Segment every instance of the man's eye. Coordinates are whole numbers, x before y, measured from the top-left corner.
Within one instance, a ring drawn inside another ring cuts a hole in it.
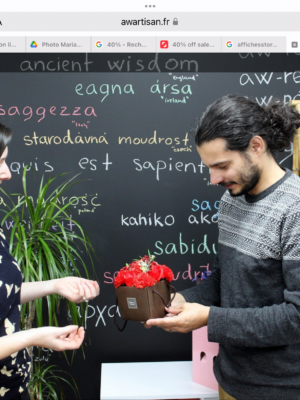
[[[219,169],[226,169],[227,168],[227,164],[226,166],[219,166]]]

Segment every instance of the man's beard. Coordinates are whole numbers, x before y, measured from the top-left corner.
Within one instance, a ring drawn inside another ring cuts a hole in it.
[[[232,193],[232,189],[228,189],[229,193],[232,197],[236,197],[241,196],[249,192],[255,188],[259,181],[261,176],[261,170],[255,165],[249,162],[248,167],[248,171],[246,172],[242,171],[240,174],[239,178],[239,182],[222,182],[221,185],[224,186],[228,185],[232,183],[237,183],[242,186],[240,191],[236,193]]]

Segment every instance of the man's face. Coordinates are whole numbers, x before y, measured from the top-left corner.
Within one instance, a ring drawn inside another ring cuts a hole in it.
[[[247,152],[243,154],[236,151],[232,151],[226,150],[226,139],[218,138],[211,141],[206,142],[199,147],[197,145],[197,150],[204,164],[210,168],[210,180],[213,185],[219,184],[228,189],[231,196],[240,196],[246,193],[254,194],[256,193],[251,193],[258,183],[261,175],[261,171],[258,165],[252,159],[251,153]]]

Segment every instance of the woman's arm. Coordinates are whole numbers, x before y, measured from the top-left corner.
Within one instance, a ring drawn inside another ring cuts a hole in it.
[[[83,278],[73,277],[64,278],[46,281],[23,283],[21,287],[21,304],[52,294],[57,294],[73,302],[78,303],[86,300],[90,300],[94,298],[99,295],[99,286],[97,282],[89,280]]]
[[[59,351],[78,349],[83,341],[85,332],[82,327],[78,329],[78,326],[72,325],[61,328],[53,327],[45,327],[16,332],[16,333],[9,335],[0,338],[0,359],[7,357],[29,346],[37,346]]]

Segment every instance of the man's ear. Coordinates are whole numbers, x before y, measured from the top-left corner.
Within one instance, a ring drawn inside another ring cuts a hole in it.
[[[266,150],[266,145],[264,141],[261,137],[257,135],[252,138],[249,143],[249,151],[253,152],[251,153],[258,156],[265,152]]]

